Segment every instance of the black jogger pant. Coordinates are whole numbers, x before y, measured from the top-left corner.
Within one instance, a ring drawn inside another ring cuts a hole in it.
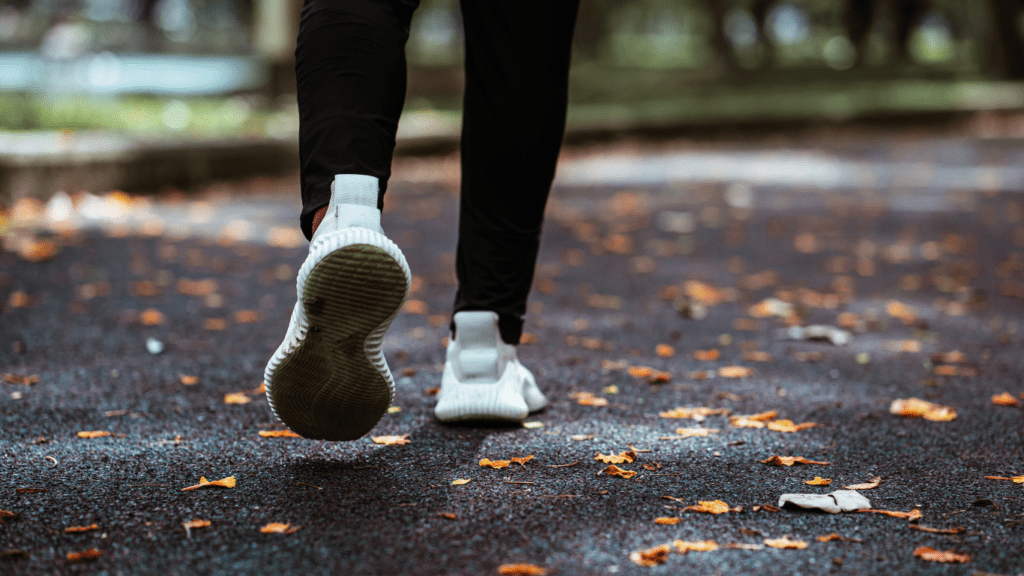
[[[498,313],[502,339],[513,344],[519,341],[538,250],[543,214],[564,132],[571,43],[579,0],[461,0],[466,46],[465,70],[466,78],[461,146],[462,177],[457,264],[458,288],[453,311],[492,310]],[[406,92],[406,64],[404,49],[417,0],[307,0],[302,10],[296,53],[297,88],[300,117],[300,148],[303,231],[309,239],[314,212],[328,203],[334,174],[366,174],[380,180],[379,208],[390,174],[397,127]]]

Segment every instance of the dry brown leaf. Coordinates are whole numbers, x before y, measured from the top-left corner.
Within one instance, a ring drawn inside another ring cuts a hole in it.
[[[6,383],[30,386],[36,384],[40,381],[40,377],[37,375],[19,375],[11,373],[4,373],[0,379],[1,380]]]
[[[655,384],[662,384],[671,381],[672,376],[670,372],[666,371],[658,370],[653,370],[649,376],[645,379],[648,383]]]
[[[908,399],[899,399],[893,400],[890,406],[890,413],[893,414],[908,417],[921,417],[930,421],[949,421],[955,419],[957,415],[953,408],[932,403],[927,401],[912,397]]]
[[[608,475],[615,476],[627,479],[631,478],[637,474],[637,472],[623,469],[613,464],[604,469],[603,472]]]
[[[905,325],[911,325],[917,322],[918,318],[918,315],[915,308],[911,306],[895,300],[890,300],[886,305],[886,312],[891,316],[898,319]]]
[[[919,509],[914,509],[909,512],[892,511],[884,510],[867,509],[858,511],[862,513],[873,513],[885,515],[896,518],[907,519],[911,521],[919,519],[923,516],[922,515]]]
[[[740,366],[727,366],[719,368],[717,372],[720,377],[729,378],[743,378],[751,375],[755,372],[752,368]]]
[[[597,407],[606,406],[610,403],[606,398],[598,397],[590,392],[579,392],[574,396],[578,404],[586,406],[593,406]]]
[[[261,437],[276,438],[300,438],[302,436],[290,430],[262,430],[258,432]]]
[[[945,529],[934,528],[930,527],[913,524],[909,524],[909,528],[911,529],[929,533],[953,535],[962,534],[966,532],[966,527],[957,527]]]
[[[211,487],[234,488],[236,484],[236,480],[234,476],[230,476],[216,481],[209,481],[204,477],[201,478],[198,484],[181,489],[183,491],[188,491],[203,488]]]
[[[756,414],[743,416],[735,416],[730,418],[742,418],[747,420],[756,421],[770,421],[776,418],[778,413],[774,410],[770,410],[772,411],[768,411]]]
[[[253,390],[249,393],[258,395],[261,394],[266,394],[266,388],[265,381],[261,381],[260,385],[259,385]]]
[[[87,550],[79,552],[71,552],[67,553],[66,557],[68,561],[76,562],[87,561],[92,561],[97,559],[103,554],[99,549],[91,548]]]
[[[968,562],[972,559],[972,555],[959,553],[950,550],[942,551],[926,546],[922,546],[914,550],[913,555],[924,560],[928,561],[946,563],[964,563]]]
[[[511,461],[509,460],[495,460],[493,461],[487,458],[485,458],[479,461],[479,465],[482,467],[490,467],[494,469],[501,469],[506,468],[510,465]]]
[[[966,355],[959,351],[955,350],[948,352],[935,354],[931,356],[931,360],[935,363],[941,363],[952,364],[963,363],[967,361]]]
[[[732,549],[749,550],[754,551],[763,550],[763,546],[754,544],[734,543],[724,544],[724,548]]]
[[[524,467],[527,462],[534,458],[534,455],[529,455],[524,457],[516,457],[510,458],[511,462],[519,464]]]
[[[154,326],[163,324],[165,321],[165,317],[163,313],[156,309],[149,308],[140,313],[139,318],[140,323],[147,326]]]
[[[206,318],[203,322],[203,327],[205,330],[216,331],[224,331],[227,327],[227,323],[226,319],[222,318]]]
[[[879,485],[881,481],[881,477],[874,477],[867,483],[856,484],[850,485],[845,485],[843,489],[852,490],[866,490],[875,488]]]
[[[110,436],[113,434],[108,431],[81,431],[77,433],[77,437],[86,438],[97,438]]]
[[[638,379],[650,377],[654,373],[654,368],[646,366],[631,366],[627,369],[627,373],[631,376]]]
[[[720,514],[730,512],[730,511],[737,512],[741,510],[739,507],[731,507],[723,501],[719,500],[715,500],[713,501],[698,501],[698,505],[693,505],[682,508],[683,511],[690,511],[713,514]]]
[[[714,540],[696,541],[690,541],[676,540],[672,543],[678,553],[686,554],[691,551],[713,551],[718,549],[719,545]]]
[[[211,522],[207,520],[195,519],[182,523],[182,526],[187,530],[209,527],[211,526]]]
[[[470,479],[455,479],[451,484],[455,486],[459,486],[467,484],[472,480]]]
[[[752,415],[738,415],[729,417],[730,423],[733,427],[746,428],[762,428],[766,426],[766,422],[774,419],[777,415],[777,411],[770,411]]]
[[[728,414],[731,410],[724,408],[715,409],[704,407],[678,407],[669,411],[659,412],[659,417],[664,418],[674,418],[678,419],[685,418],[692,419],[696,421],[700,421],[704,420],[706,416],[717,415],[723,415]]]
[[[807,541],[792,540],[787,536],[783,537],[778,539],[768,539],[764,540],[764,544],[770,547],[781,549],[802,549],[807,548]]]
[[[830,479],[825,479],[817,475],[813,480],[805,481],[805,484],[809,485],[820,486],[827,486],[831,484],[832,480]]]
[[[835,533],[831,533],[825,536],[819,536],[815,539],[820,542],[840,541],[851,542],[863,542],[863,540],[858,538],[845,537]]]
[[[456,514],[452,513],[445,513],[441,512],[443,513],[439,513],[439,516],[452,520],[457,520],[458,518]]]
[[[624,451],[617,455],[604,455],[599,453],[595,456],[595,460],[608,464],[633,463],[637,457],[637,453],[634,451]]]
[[[645,550],[630,552],[629,559],[640,566],[651,567],[664,563],[667,559],[670,551],[670,544],[664,544],[662,545],[653,547]]]
[[[942,365],[938,365],[933,368],[933,373],[940,376],[959,376],[972,377],[977,376],[977,368],[966,366]]]
[[[1003,406],[1016,406],[1020,404],[1020,401],[1008,392],[1003,392],[1003,393],[992,396],[991,400],[993,404]]]
[[[713,433],[718,433],[720,429],[698,428],[678,428],[674,431],[682,438],[701,436],[707,436]]]
[[[655,349],[655,353],[660,357],[668,358],[674,356],[676,350],[670,345],[662,343],[656,345]]]
[[[985,476],[986,479],[1012,481],[1016,483],[1024,483],[1024,474],[1019,476],[1010,477],[992,476]]]
[[[75,526],[69,527],[64,530],[65,533],[81,533],[96,530],[100,529],[99,528],[98,524],[93,523],[93,524],[86,526]]]
[[[678,524],[682,519],[678,517],[657,517],[654,522],[659,525],[673,525]]]
[[[297,526],[293,527],[288,523],[271,522],[261,527],[260,532],[263,533],[268,533],[289,534],[297,531],[300,527]]]
[[[699,361],[712,361],[717,360],[720,356],[720,351],[717,349],[710,349],[706,350],[695,350],[692,354],[693,359]]]
[[[783,466],[791,466],[795,464],[822,465],[829,465],[829,462],[817,461],[809,460],[803,457],[786,457],[775,455],[765,460],[761,460],[760,462],[765,464]]]
[[[405,313],[420,315],[424,315],[428,313],[429,309],[427,303],[421,300],[409,299],[404,304],[401,311]]]
[[[772,420],[766,424],[767,428],[774,431],[791,433],[817,426],[817,424],[812,422],[807,422],[799,424],[794,424],[790,419]]]
[[[252,310],[239,310],[234,313],[234,321],[239,324],[252,323],[258,322],[261,318],[260,312]]]
[[[503,564],[498,567],[498,574],[502,576],[545,576],[548,570],[532,564],[525,564],[519,563],[517,564]]]
[[[188,375],[180,375],[180,381],[182,385],[190,386],[198,384],[199,380],[198,376]]]
[[[395,435],[375,436],[370,439],[376,444],[389,445],[403,445],[411,443],[408,433],[403,435]]]
[[[246,404],[252,401],[244,392],[235,392],[224,395],[224,402],[227,404]]]
[[[217,281],[213,279],[192,280],[185,278],[179,278],[176,283],[176,288],[179,293],[184,295],[201,297],[210,295],[217,292],[219,288]]]
[[[747,351],[743,353],[742,357],[744,361],[757,362],[772,362],[774,359],[772,355],[767,352],[761,351]]]
[[[0,509],[0,524],[18,519],[20,516],[20,514],[10,511]]]

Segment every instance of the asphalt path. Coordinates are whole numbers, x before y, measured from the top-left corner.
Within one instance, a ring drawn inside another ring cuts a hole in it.
[[[557,574],[1024,574],[1024,483],[986,478],[1024,476],[1024,337],[1024,200],[1009,182],[988,182],[982,187],[816,189],[768,182],[757,187],[711,182],[562,186],[553,193],[521,358],[535,373],[551,404],[522,426],[440,425],[432,416],[453,292],[456,197],[450,182],[397,183],[390,193],[383,226],[404,249],[417,280],[411,300],[386,337],[386,355],[397,377],[396,407],[369,436],[409,435],[404,445],[262,437],[260,431],[281,430],[258,391],[265,362],[282,339],[295,296],[294,273],[305,256],[302,244],[241,242],[237,233],[217,236],[128,233],[112,227],[54,235],[60,253],[40,263],[19,258],[13,239],[0,254],[0,371],[16,382],[0,382],[0,511],[0,574],[497,574],[501,565],[524,562]],[[860,490],[877,510],[921,513],[918,521],[875,513],[830,514],[774,508],[781,494],[827,492],[879,477],[878,487]],[[701,421],[660,417],[675,407],[721,407],[738,416],[777,411],[776,418],[816,424],[797,433],[735,426],[722,414]],[[914,397],[954,409],[955,419],[939,422],[890,414],[892,400]],[[672,552],[653,568],[637,565],[629,554],[676,541],[716,541],[717,551]],[[843,325],[852,334],[846,345],[784,337],[787,325]],[[615,477],[594,457],[636,449],[635,461],[617,464],[635,477]],[[940,563],[914,556],[921,546],[963,554],[965,563]],[[774,466],[760,462],[774,455],[804,457],[827,465]],[[235,487],[183,490],[201,479],[235,478]],[[718,499],[734,510],[714,515],[683,508]],[[530,461],[494,470],[478,462],[528,456]],[[779,550],[764,543],[786,536],[807,547]],[[718,430],[705,436],[667,439],[695,426]],[[668,372],[669,381],[655,384],[639,367]],[[97,549],[96,560],[72,561],[67,555]],[[996,405],[991,398],[1006,391],[1018,406]],[[269,523],[289,524],[284,534],[260,532]],[[817,476],[832,480],[830,487],[805,484]],[[159,355],[146,350],[151,337],[163,345]],[[720,368],[749,368],[740,378]],[[832,532],[848,540],[818,541]],[[210,525],[185,529],[195,519]]]

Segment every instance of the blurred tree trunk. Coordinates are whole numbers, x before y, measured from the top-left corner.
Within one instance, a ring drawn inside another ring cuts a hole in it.
[[[253,33],[256,52],[265,59],[269,76],[263,90],[267,96],[274,98],[286,94],[294,94],[296,90],[294,50],[298,31],[299,17],[303,0],[256,0]]]
[[[1020,29],[1020,21],[1021,13],[1024,8],[1024,0],[988,0],[992,22],[992,31],[989,49],[991,57],[989,64],[998,74],[1007,79],[1024,79],[1024,41]]]
[[[873,25],[876,12],[875,7],[875,0],[846,0],[842,15],[842,21],[849,39],[856,49],[856,58],[855,65],[860,66],[864,64],[864,57],[866,52],[868,35]]]

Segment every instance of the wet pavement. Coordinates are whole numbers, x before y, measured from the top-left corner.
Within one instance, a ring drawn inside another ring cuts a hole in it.
[[[258,389],[265,363],[286,329],[305,243],[291,228],[297,204],[292,178],[214,186],[199,196],[77,196],[42,206],[24,204],[6,213],[0,266],[0,423],[0,508],[18,517],[0,517],[0,574],[497,574],[501,565],[525,562],[558,574],[1024,574],[1024,481],[1024,396],[1021,328],[1024,324],[1024,140],[868,135],[755,143],[680,143],[569,150],[551,201],[521,358],[534,371],[551,404],[522,427],[443,426],[432,418],[454,285],[456,193],[453,159],[402,159],[388,195],[383,227],[404,250],[416,277],[413,294],[384,341],[397,381],[396,407],[370,435],[410,435],[405,445],[332,443],[260,436],[260,431],[280,430]],[[876,513],[827,514],[774,508],[781,494],[829,492],[878,477],[878,487],[860,490],[875,510],[921,513],[917,520]],[[716,551],[671,552],[653,567],[639,566],[629,554],[676,541],[716,541]],[[913,397],[946,407],[929,420],[890,414],[891,401]],[[813,324],[847,330],[848,343],[789,338],[789,328]],[[631,479],[613,476],[595,457],[635,450]],[[679,406],[728,409],[700,420],[662,417]],[[914,556],[922,546],[962,554],[963,564],[937,562]],[[774,466],[760,462],[774,456],[799,456],[828,465]],[[684,508],[719,499],[734,510],[714,515]],[[15,227],[52,221],[64,234],[30,234]],[[478,461],[532,456],[528,462],[491,470]],[[770,412],[768,416],[740,428],[727,417]],[[785,536],[807,547],[779,550],[764,543]],[[182,488],[234,476],[234,488]],[[99,549],[96,560],[72,561],[67,554]],[[291,533],[261,533],[269,523],[288,523]],[[816,426],[786,433],[784,419]],[[678,428],[717,430],[688,438]],[[806,485],[817,476],[833,480],[830,486]],[[818,541],[832,532],[850,540]],[[185,529],[195,519],[211,525]]]

